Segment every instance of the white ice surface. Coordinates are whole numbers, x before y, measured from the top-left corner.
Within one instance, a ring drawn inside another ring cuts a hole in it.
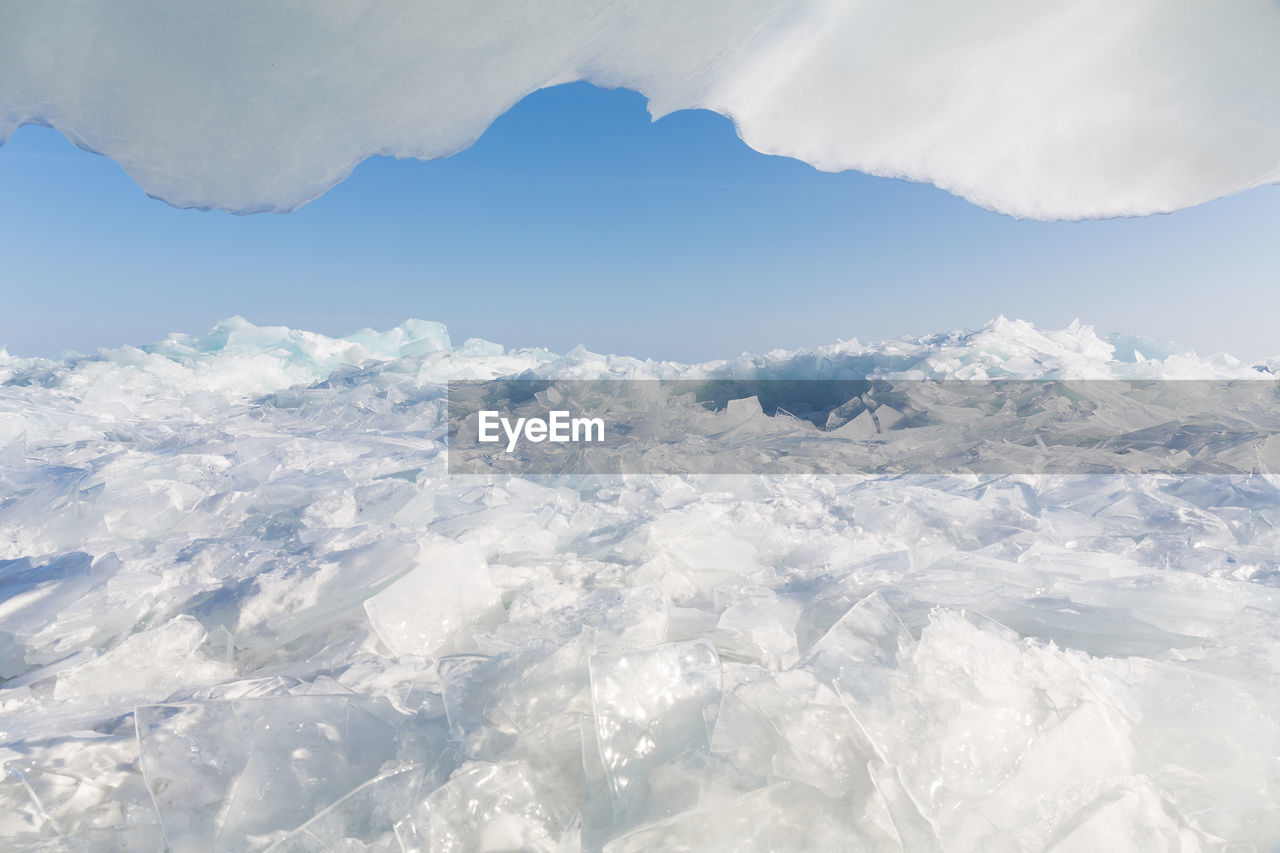
[[[609,480],[456,479],[445,473],[442,381],[532,372],[559,377],[1271,377],[1274,367],[1141,345],[1152,357],[1136,362],[1082,325],[1051,332],[1000,319],[976,331],[684,366],[576,351],[508,350],[481,340],[454,347],[440,325],[417,322],[340,339],[235,320],[204,334],[60,361],[0,356],[0,762],[0,848],[19,850],[585,850],[1197,850],[1274,850],[1280,838],[1280,486],[1269,476],[632,477]],[[743,403],[733,417],[765,418]]]
[[[655,117],[683,108],[708,108],[732,118],[746,144],[766,153],[793,156],[828,171],[851,169],[930,182],[994,210],[1035,218],[1079,218],[1169,211],[1280,179],[1280,7],[1269,0],[1066,0],[1054,3],[995,0],[960,4],[921,0],[727,0],[711,3],[604,0],[521,2],[290,0],[283,2],[168,0],[0,0],[0,142],[23,123],[51,124],[78,144],[116,159],[147,192],[179,206],[216,207],[241,212],[291,209],[325,192],[370,155],[439,158],[468,147],[496,117],[534,89],[576,80],[641,91]]]

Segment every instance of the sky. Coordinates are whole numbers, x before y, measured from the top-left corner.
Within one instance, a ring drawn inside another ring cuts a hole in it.
[[[374,157],[333,190],[293,213],[244,216],[177,209],[145,196],[115,162],[77,149],[47,127],[21,127],[0,152],[0,342],[13,355],[41,355],[151,342],[171,332],[199,332],[237,313],[260,325],[283,325],[336,335],[367,326],[384,329],[413,317],[446,323],[457,343],[475,335],[510,346],[544,346],[561,352],[581,343],[591,350],[688,361],[979,326],[999,314],[1056,329],[1077,318],[1099,329],[1180,342],[1206,354],[1225,350],[1248,360],[1280,354],[1280,187],[1265,187],[1166,216],[1070,223],[1020,221],[976,207],[931,186],[852,173],[822,173],[799,161],[755,153],[738,139],[729,120],[706,111],[682,111],[651,122],[641,95],[578,83],[535,92],[498,120],[473,147],[448,159],[428,162]]]

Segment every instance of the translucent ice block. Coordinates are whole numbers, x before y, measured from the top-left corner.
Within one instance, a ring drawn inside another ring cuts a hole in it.
[[[398,853],[400,848],[394,834],[394,825],[409,815],[422,789],[426,769],[419,766],[401,767],[367,782],[318,814],[295,831],[269,848],[270,853],[319,853],[349,850],[364,853]]]
[[[499,594],[491,581],[483,554],[476,546],[460,545],[424,549],[420,555],[418,567],[390,586],[365,602],[366,611],[380,639],[397,655],[415,654],[428,657],[437,653],[456,631],[474,622],[500,606]]]
[[[646,812],[651,791],[650,776],[660,766],[691,750],[709,750],[708,715],[718,707],[721,693],[720,661],[713,645],[705,640],[668,644],[628,654],[594,656],[590,662],[591,687],[600,755],[617,816],[625,823]]]
[[[303,824],[378,773],[397,754],[393,728],[349,697],[318,695],[144,706],[135,711],[142,768],[170,846],[175,851],[259,851]]]
[[[572,820],[571,803],[561,802],[548,795],[536,773],[524,762],[475,762],[455,773],[449,781],[426,797],[409,818],[396,825],[396,832],[402,848],[408,853],[496,853],[518,850],[534,853],[554,853]]]

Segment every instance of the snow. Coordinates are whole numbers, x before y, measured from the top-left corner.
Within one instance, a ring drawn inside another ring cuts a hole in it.
[[[1170,211],[1280,179],[1280,95],[1275,86],[1280,9],[1267,0],[1132,0],[1123,4],[1076,0],[1045,5],[1006,0],[961,5],[914,0],[741,0],[701,4],[592,0],[466,5],[444,2],[316,0],[269,4],[230,0],[212,8],[195,0],[158,4],[136,0],[34,3],[2,0],[0,15],[0,141],[24,123],[50,124],[81,146],[114,158],[148,193],[176,205],[247,212],[292,209],[322,194],[373,154],[434,159],[465,149],[501,114],[533,90],[577,80],[640,91],[656,117],[681,109],[706,107],[731,118],[744,141],[758,151],[795,157],[828,171],[851,169],[930,182],[989,208],[1024,217],[1073,219]]]
[[[442,326],[418,322],[336,338],[231,319],[205,334],[55,361],[0,355],[0,782],[0,845],[6,849],[277,850],[878,850],[1273,849],[1280,841],[1280,485],[1271,474],[1037,475],[458,477],[447,474],[445,381],[528,375],[581,378],[1200,378],[1269,380],[1272,374],[1224,355],[1203,358],[1185,350],[1116,337],[1116,347],[1083,325],[1052,331],[1001,318],[977,330],[866,344],[856,342],[693,365],[452,341]],[[766,417],[755,400],[725,409],[737,429]]]

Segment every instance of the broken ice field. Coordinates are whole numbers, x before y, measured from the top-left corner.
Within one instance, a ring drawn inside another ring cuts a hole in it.
[[[1273,380],[1280,363],[1249,364],[1095,334],[1084,325],[1051,332],[1000,319],[976,331],[685,365],[576,351],[512,350],[478,339],[454,345],[441,325],[421,322],[338,338],[234,320],[203,334],[53,361],[0,354],[0,849],[22,851],[812,851],[1270,851],[1280,844],[1280,492],[1262,422],[1232,420],[1179,446],[1182,469],[1128,473],[904,470],[787,474],[651,473],[549,476],[449,473],[447,382],[504,378],[713,380]],[[759,401],[725,401],[679,427],[665,460],[705,442],[815,436],[815,423],[764,408]],[[864,404],[825,424],[863,442],[913,423]],[[1000,439],[932,424],[920,447]]]

